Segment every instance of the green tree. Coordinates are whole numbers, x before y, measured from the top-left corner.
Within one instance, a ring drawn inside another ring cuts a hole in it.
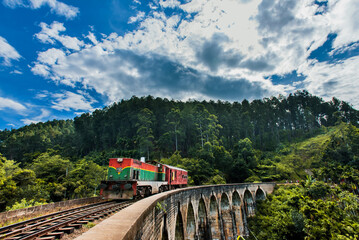
[[[148,154],[147,155],[147,159],[149,160],[150,156],[150,150],[152,149],[153,145],[154,138],[153,134],[153,130],[152,130],[154,118],[152,111],[146,108],[145,108],[141,110],[141,112],[136,116],[138,117],[138,121],[136,125],[137,129],[137,141],[140,147],[140,152]]]
[[[167,115],[167,123],[170,127],[172,130],[172,135],[174,136],[175,142],[175,151],[178,151],[178,137],[181,133],[180,129],[179,128],[181,120],[181,114],[179,109],[177,108],[172,108],[170,112]]]
[[[218,119],[216,115],[209,113],[207,109],[201,104],[200,104],[196,106],[194,115],[195,117],[195,123],[200,134],[201,146],[203,149],[205,141],[206,142],[210,142],[213,144],[218,144],[217,142],[219,133],[219,129],[223,127],[218,123]]]
[[[69,193],[73,193],[73,197],[79,198],[80,197],[88,197],[92,195],[96,194],[97,187],[105,174],[108,168],[102,167],[91,161],[85,159],[81,159],[76,163],[72,169],[69,174],[69,180],[65,186],[69,189],[74,189]]]

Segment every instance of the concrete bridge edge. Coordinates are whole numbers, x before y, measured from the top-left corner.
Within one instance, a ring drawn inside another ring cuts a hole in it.
[[[124,209],[107,219],[103,221],[76,239],[77,240],[110,239],[108,240],[117,239],[157,239],[147,235],[154,231],[162,231],[166,224],[168,238],[171,240],[175,238],[176,226],[175,222],[179,211],[181,212],[183,228],[183,236],[186,240],[187,234],[187,219],[188,209],[191,203],[194,214],[195,227],[194,231],[197,236],[199,232],[198,225],[199,220],[198,211],[201,198],[205,199],[204,200],[208,221],[209,221],[212,195],[216,200],[216,204],[218,208],[218,216],[221,217],[222,211],[221,203],[223,194],[226,194],[229,202],[229,209],[233,209],[233,195],[236,191],[240,198],[240,209],[244,209],[246,203],[245,198],[246,192],[249,192],[254,205],[259,188],[265,196],[273,191],[275,183],[246,183],[242,184],[213,185],[192,187],[174,190],[154,195],[150,197],[143,199]],[[165,224],[161,219],[159,221],[155,219],[159,208],[170,208],[160,204],[170,199],[171,204],[179,204],[179,206],[171,206],[172,212],[169,212]],[[221,231],[219,238],[227,239],[225,232]],[[187,193],[201,192],[201,196],[195,196]],[[219,220],[220,227],[223,227],[223,222]],[[182,198],[182,203],[180,199],[175,199],[174,196]],[[139,231],[148,231],[146,232],[139,235]],[[203,192],[209,193],[209,195],[203,195]],[[232,223],[233,231],[235,229]],[[148,220],[152,218],[152,222]],[[161,237],[163,233],[159,233]]]

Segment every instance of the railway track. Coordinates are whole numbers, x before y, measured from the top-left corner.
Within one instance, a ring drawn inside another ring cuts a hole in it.
[[[52,240],[56,238],[61,238],[66,233],[72,233],[75,229],[83,227],[82,225],[104,217],[120,210],[132,204],[134,201],[130,201],[119,203],[112,201],[111,202],[99,203],[84,206],[46,215],[0,228],[0,239],[7,240],[26,240],[33,239]]]

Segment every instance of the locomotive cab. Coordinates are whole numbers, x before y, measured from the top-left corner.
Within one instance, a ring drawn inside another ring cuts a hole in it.
[[[108,175],[107,180],[101,182],[100,195],[107,199],[133,199],[136,194],[137,190],[137,182],[135,178],[136,176],[136,171],[131,168],[133,159],[125,158],[111,158],[109,162]]]
[[[148,163],[134,159],[128,158],[111,158],[109,161],[108,176],[106,181],[102,181],[100,187],[100,195],[107,199],[132,199],[139,196],[143,197],[155,193],[186,186],[187,184],[187,172],[183,169],[178,168],[156,162]]]

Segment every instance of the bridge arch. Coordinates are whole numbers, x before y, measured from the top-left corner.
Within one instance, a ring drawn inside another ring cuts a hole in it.
[[[247,188],[244,193],[243,201],[244,203],[244,208],[246,216],[246,217],[251,216],[254,214],[254,202],[252,194]]]
[[[195,238],[195,231],[196,226],[195,219],[194,210],[193,206],[191,202],[189,202],[187,213],[187,221],[186,232],[187,230],[186,238],[187,240],[191,240]]]
[[[167,227],[167,214],[164,214],[163,220],[162,235],[161,240],[169,240],[169,237]]]
[[[223,227],[222,227],[224,235],[224,239],[233,239],[233,227],[231,211],[231,207],[228,194],[226,193],[222,193],[221,198],[221,202],[220,207],[221,205],[221,215]]]
[[[201,240],[205,240],[210,239],[210,231],[207,212],[205,202],[203,198],[204,197],[201,197],[198,207],[198,239]]]
[[[233,225],[234,231],[235,234],[236,232],[236,236],[242,235],[243,233],[243,223],[241,207],[242,205],[241,199],[239,194],[236,190],[232,195],[232,210],[234,222],[234,227]]]
[[[266,195],[264,191],[259,187],[258,188],[255,195],[255,200],[256,202],[262,200],[264,200],[266,197]]]
[[[212,238],[213,239],[221,239],[220,229],[219,218],[218,209],[218,205],[216,197],[213,194],[210,199],[210,213],[209,220]]]
[[[184,240],[184,227],[182,215],[179,206],[178,208],[176,220],[175,231],[175,240]]]
[[[226,210],[230,209],[230,214],[233,222],[229,222],[232,233],[226,234],[232,239],[238,235],[238,228],[242,225],[243,235],[249,235],[249,231],[246,223],[246,211],[251,215],[254,210],[254,206],[255,200],[261,198],[263,190],[264,195],[271,193],[275,187],[275,183],[258,183],[256,184],[246,183],[240,184],[230,184],[189,187],[184,189],[178,189],[157,194],[141,200],[113,215],[111,219],[105,220],[76,239],[81,240],[103,239],[105,231],[108,239],[126,239],[149,240],[153,239],[172,240],[182,240],[191,238],[193,234],[193,220],[194,222],[194,239],[207,239],[214,240],[225,239],[225,235],[223,229],[223,221],[222,216],[226,217]],[[238,218],[241,214],[245,215],[239,221]],[[206,233],[204,229],[210,230]],[[239,224],[242,219],[243,224]],[[210,236],[203,236],[206,234]]]

